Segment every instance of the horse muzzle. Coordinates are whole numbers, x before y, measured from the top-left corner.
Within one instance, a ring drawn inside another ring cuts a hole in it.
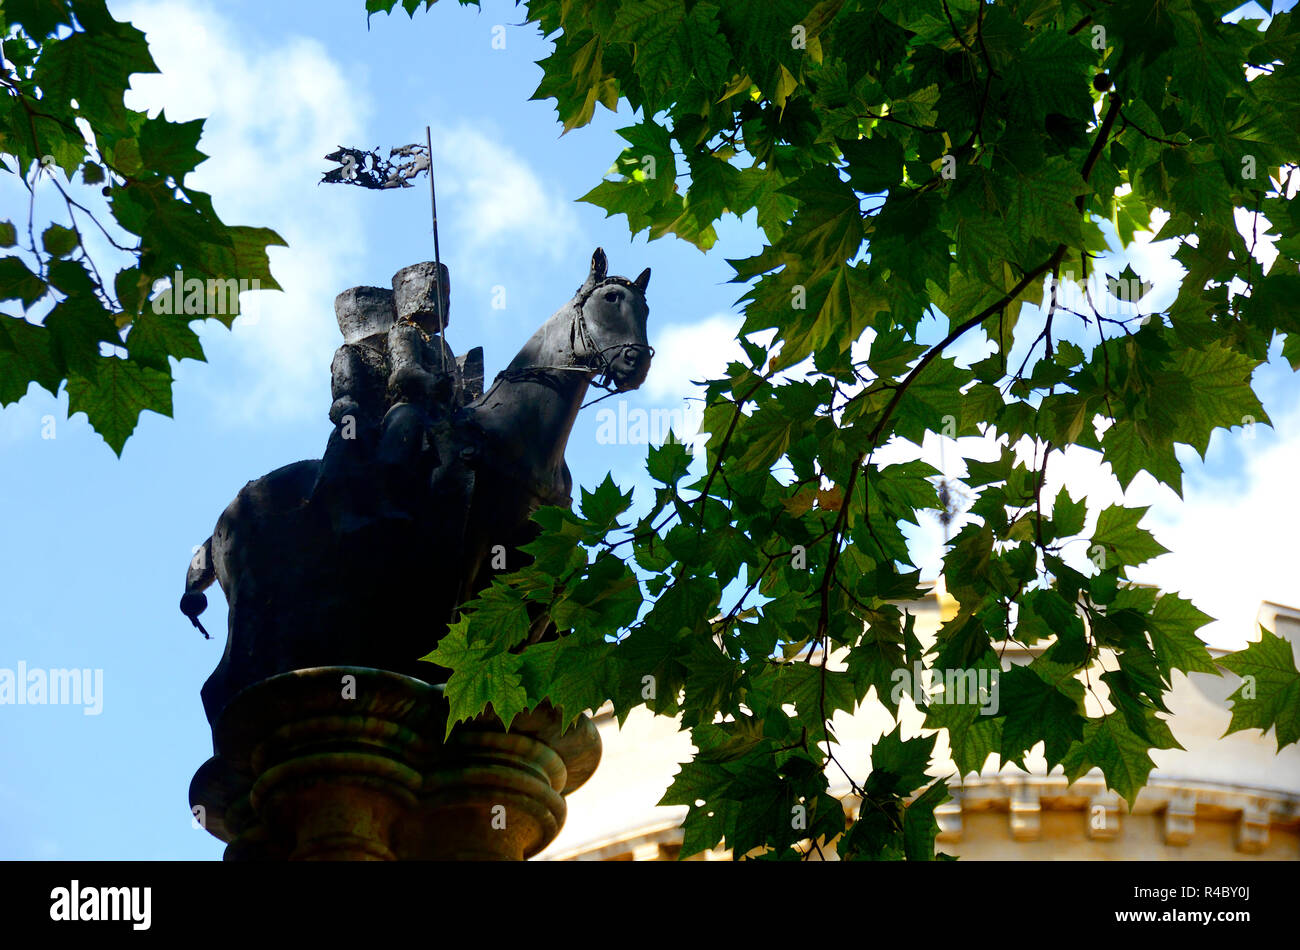
[[[623,347],[610,363],[611,379],[617,391],[622,392],[633,390],[641,386],[647,377],[653,355],[653,348],[639,345],[629,345]]]

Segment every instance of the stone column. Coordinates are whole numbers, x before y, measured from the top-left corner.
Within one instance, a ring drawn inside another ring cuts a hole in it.
[[[458,728],[444,741],[448,710],[441,687],[385,670],[342,666],[305,669],[270,677],[238,693],[222,712],[213,730],[215,755],[200,767],[191,784],[190,799],[197,822],[226,843],[226,860],[522,860],[537,854],[555,838],[566,819],[564,797],[588,780],[600,760],[600,738],[586,715],[562,733],[558,714],[547,706],[519,717],[508,734],[495,717],[486,716]]]

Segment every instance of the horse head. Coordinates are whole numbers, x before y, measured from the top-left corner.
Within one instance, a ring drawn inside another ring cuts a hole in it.
[[[620,393],[638,388],[646,379],[654,351],[647,341],[648,306],[645,298],[651,269],[647,268],[634,280],[606,275],[607,263],[603,249],[597,248],[593,255],[588,276],[575,295],[573,306],[576,312],[574,357],[585,367],[593,371],[597,385]]]

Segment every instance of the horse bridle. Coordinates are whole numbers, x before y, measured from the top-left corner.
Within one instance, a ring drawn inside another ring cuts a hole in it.
[[[617,391],[613,386],[613,359],[607,355],[612,349],[623,353],[629,350],[639,353],[644,352],[648,359],[652,359],[655,351],[651,345],[630,342],[618,343],[597,350],[587,325],[585,314],[585,304],[597,291],[610,284],[616,284],[641,293],[640,288],[631,282],[621,277],[608,277],[597,284],[578,299],[577,304],[578,315],[575,325],[576,336],[583,346],[585,356],[595,359],[599,364],[595,367],[599,380],[593,379],[593,385],[612,393]]]
[[[595,360],[596,366],[564,366],[538,365],[500,371],[494,380],[493,389],[501,382],[536,377],[549,371],[577,372],[582,373],[595,372],[597,376],[591,384],[612,394],[619,392],[613,383],[613,359],[607,354],[612,350],[620,352],[632,350],[638,353],[644,351],[652,360],[655,350],[651,345],[632,342],[624,342],[597,349],[588,327],[585,315],[585,305],[592,296],[607,285],[615,284],[641,292],[632,282],[620,277],[607,277],[576,298],[574,305],[577,315],[570,329],[575,358],[579,358],[578,343],[583,348],[581,358]]]

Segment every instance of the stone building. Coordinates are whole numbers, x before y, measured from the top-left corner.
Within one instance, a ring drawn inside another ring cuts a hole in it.
[[[941,828],[936,848],[964,859],[1055,860],[1300,860],[1300,747],[1290,745],[1278,753],[1274,734],[1250,730],[1223,736],[1230,719],[1227,699],[1240,682],[1234,675],[1174,674],[1167,719],[1183,750],[1152,750],[1155,767],[1131,814],[1125,801],[1107,790],[1098,769],[1070,784],[1059,767],[1049,772],[1042,757],[1027,756],[1028,774],[1014,767],[1001,768],[993,755],[979,774],[949,781],[953,799],[935,811]],[[568,820],[558,838],[538,857],[553,860],[672,860],[680,853],[683,807],[658,807],[657,803],[693,750],[688,733],[678,732],[675,723],[638,708],[620,729],[608,706],[595,716],[604,744],[603,760],[591,781],[568,798]],[[876,740],[895,725],[872,697],[854,716],[837,715],[833,726],[844,748],[863,758]],[[934,587],[925,599],[905,605],[917,617],[916,630],[924,642],[955,609],[955,602]],[[1265,602],[1257,621],[1290,642],[1300,662],[1300,610]],[[906,737],[919,733],[923,716],[905,697],[899,712]],[[956,773],[941,732],[930,774],[936,776]],[[844,781],[831,787],[851,817],[856,812],[857,800]],[[1027,662],[1033,651],[1008,648],[1003,663]],[[708,852],[697,859],[730,858],[727,852]],[[1089,716],[1101,711],[1089,698]]]

